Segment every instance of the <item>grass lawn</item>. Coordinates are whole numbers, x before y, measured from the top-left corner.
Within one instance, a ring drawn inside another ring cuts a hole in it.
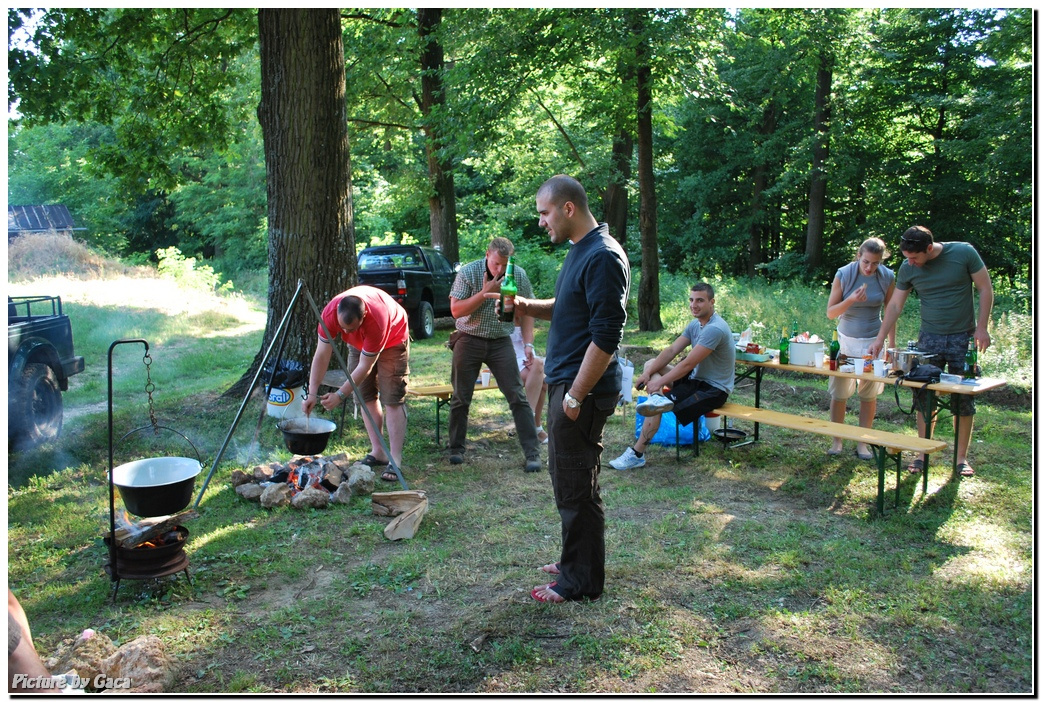
[[[321,511],[265,510],[236,496],[227,477],[245,461],[261,407],[251,402],[202,500],[199,519],[186,523],[192,585],[181,575],[150,581],[123,581],[116,603],[103,568],[108,515],[105,353],[113,339],[140,336],[150,340],[156,413],[199,446],[207,473],[242,400],[220,398],[257,352],[265,316],[247,302],[173,294],[156,279],[136,282],[133,306],[111,289],[118,281],[84,282],[56,277],[10,286],[10,294],[62,294],[88,368],[66,395],[66,427],[57,443],[8,457],[8,581],[28,612],[38,650],[45,655],[89,626],[121,643],[143,634],[158,635],[178,662],[177,693],[357,692],[878,693],[1033,693],[1033,388],[995,393],[979,402],[971,457],[978,476],[960,480],[949,477],[950,449],[938,455],[924,495],[919,476],[904,476],[899,508],[892,508],[895,475],[888,476],[886,516],[874,516],[876,475],[872,465],[847,454],[828,458],[826,439],[764,426],[758,444],[730,449],[710,441],[695,460],[687,447],[677,463],[673,447],[652,446],[647,469],[622,473],[605,466],[633,439],[634,411],[618,411],[608,422],[601,485],[607,513],[607,590],[597,603],[537,604],[528,591],[549,579],[535,569],[559,557],[560,529],[547,473],[526,474],[507,408],[497,392],[475,393],[467,464],[452,466],[434,440],[434,401],[411,400],[404,472],[410,488],[426,490],[431,506],[414,540],[388,543],[366,497]],[[141,350],[119,349],[115,420],[124,431],[148,423]],[[826,384],[812,379],[767,374],[762,406],[827,417]],[[448,382],[447,328],[441,324],[434,338],[413,344],[413,384]],[[336,434],[326,452],[362,458],[368,446],[362,424],[349,416],[342,437]],[[273,419],[265,419],[252,463],[289,458]],[[876,428],[914,434],[913,421],[899,412],[889,389],[880,399]],[[663,348],[673,335],[631,333],[625,343]],[[743,386],[731,399],[751,405],[751,389]],[[938,424],[938,438],[951,439],[949,416]],[[175,443],[158,449],[181,454],[186,448]]]

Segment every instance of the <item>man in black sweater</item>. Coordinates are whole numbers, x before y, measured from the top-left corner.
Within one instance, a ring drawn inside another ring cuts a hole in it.
[[[586,192],[578,180],[560,174],[546,181],[535,196],[540,226],[547,228],[552,243],[570,242],[570,247],[556,283],[554,300],[515,299],[516,313],[551,320],[545,361],[549,447],[549,470],[562,526],[562,548],[559,562],[542,566],[541,571],[557,576],[555,581],[534,588],[532,598],[547,603],[599,598],[603,590],[605,577],[604,507],[600,498],[598,481],[604,427],[619,399],[622,372],[616,355],[626,318],[625,308],[630,282],[630,267],[623,248],[608,233],[607,224],[599,224],[589,210]]]

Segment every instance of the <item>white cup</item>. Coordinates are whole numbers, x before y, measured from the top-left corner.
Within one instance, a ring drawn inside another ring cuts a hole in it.
[[[825,355],[823,351],[819,352],[814,352],[814,358],[815,366],[818,368],[823,368],[824,364]]]
[[[886,377],[886,371],[884,359],[879,358],[873,361],[873,371],[875,376],[882,377]]]
[[[480,378],[481,378],[481,384],[487,388],[490,384],[490,371],[482,371]]]
[[[853,361],[854,366],[854,370],[856,374],[863,374],[865,365],[865,359],[861,358],[854,358]]]

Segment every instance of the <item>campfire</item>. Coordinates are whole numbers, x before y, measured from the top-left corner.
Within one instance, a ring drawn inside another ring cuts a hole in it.
[[[271,477],[272,483],[286,482],[290,487],[293,495],[304,490],[309,486],[326,491],[331,494],[335,492],[343,478],[343,469],[330,459],[313,456],[305,456],[296,458],[276,470]]]
[[[298,509],[312,508],[325,509],[331,504],[348,504],[352,496],[371,495],[373,515],[394,517],[384,530],[385,537],[391,540],[408,539],[414,536],[428,507],[426,492],[411,490],[374,494],[375,476],[370,466],[348,460],[344,453],[333,456],[297,456],[285,463],[270,463],[253,467],[252,472],[235,469],[231,476],[231,483],[238,495],[247,500],[258,502],[267,510],[288,505]]]
[[[157,548],[177,543],[185,539],[185,535],[175,529],[171,531],[133,547],[139,549],[148,549]]]
[[[232,471],[231,482],[237,494],[250,501],[259,501],[262,506],[269,509],[289,504],[297,508],[326,508],[330,502],[346,505],[352,495],[370,494],[373,490],[375,477],[370,467],[359,463],[351,463],[343,453],[335,456],[297,456],[285,463],[271,463],[255,466],[251,473],[240,470]]]

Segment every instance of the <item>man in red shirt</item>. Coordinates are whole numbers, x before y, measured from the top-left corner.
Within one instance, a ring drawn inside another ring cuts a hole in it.
[[[389,466],[390,457],[400,469],[407,422],[404,403],[409,373],[409,332],[406,312],[394,299],[378,288],[364,285],[351,288],[334,297],[323,309],[322,319],[333,339],[340,336],[349,346],[348,366],[353,382],[358,388],[368,412],[363,414],[372,450],[361,462],[373,467],[385,467],[381,477],[387,481],[397,481],[397,476]],[[319,324],[317,346],[311,366],[307,399],[302,402],[302,409],[308,416],[318,400],[326,410],[333,410],[346,400],[351,391],[350,379],[333,392],[317,397],[318,388],[327,371],[332,354],[332,344]],[[385,415],[391,457],[386,456],[381,439]]]

